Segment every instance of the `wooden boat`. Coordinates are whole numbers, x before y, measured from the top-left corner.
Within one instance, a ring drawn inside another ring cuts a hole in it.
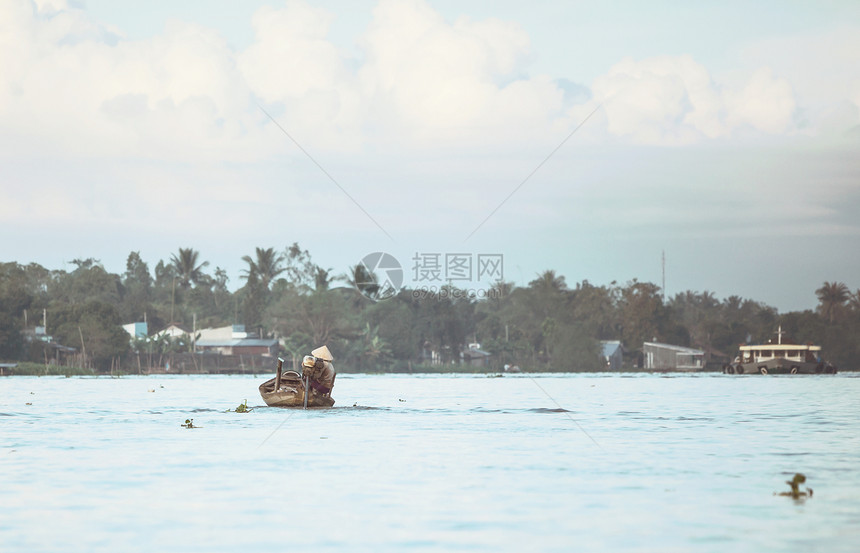
[[[723,372],[727,374],[760,374],[764,375],[773,374],[836,374],[837,368],[831,364],[821,359],[821,347],[813,344],[796,344],[788,340],[783,340],[783,332],[780,326],[777,332],[777,340],[775,344],[772,339],[766,344],[740,346],[738,355],[733,363],[725,365]]]
[[[319,394],[310,384],[307,378],[292,370],[282,371],[283,359],[278,357],[277,372],[275,377],[264,382],[258,387],[262,398],[269,407],[332,407],[336,401],[328,394]],[[310,393],[305,392],[310,389]]]

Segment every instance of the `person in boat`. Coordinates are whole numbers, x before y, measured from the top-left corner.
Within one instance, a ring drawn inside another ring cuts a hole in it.
[[[336,374],[332,363],[333,357],[327,346],[324,345],[312,351],[310,355],[304,357],[302,365],[302,375],[309,377],[310,388],[316,393],[322,395],[329,395],[333,387]]]

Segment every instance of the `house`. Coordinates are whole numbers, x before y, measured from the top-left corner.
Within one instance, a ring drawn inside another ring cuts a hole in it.
[[[466,364],[478,367],[485,367],[489,366],[489,358],[493,355],[490,353],[482,350],[479,343],[470,343],[467,348],[461,352],[461,361]]]
[[[214,353],[224,355],[253,355],[276,356],[278,352],[278,340],[273,338],[269,339],[250,337],[246,331],[244,325],[233,325],[214,329],[203,329],[197,332],[200,337],[196,340],[194,350],[198,353]]]
[[[601,341],[602,355],[604,361],[606,370],[613,371],[618,371],[622,369],[623,351],[622,345],[620,341]]]
[[[704,367],[704,351],[696,349],[673,345],[653,342],[645,342],[643,345],[643,368],[646,370],[702,370]]]
[[[139,338],[146,338],[148,335],[148,326],[147,322],[135,322],[131,323],[122,325],[122,327],[130,336],[132,340]]]
[[[199,329],[197,331],[198,339],[211,340],[222,340],[247,338],[251,336],[246,332],[244,324],[235,324],[217,328]]]
[[[167,327],[160,331],[155,334],[154,336],[159,338],[164,336],[168,336],[173,339],[181,338],[190,335],[189,331],[175,323],[170,323]]]
[[[6,375],[6,371],[9,370],[13,369],[17,367],[18,363],[0,363],[0,376],[4,376]],[[9,374],[14,374],[14,372],[10,372]]]

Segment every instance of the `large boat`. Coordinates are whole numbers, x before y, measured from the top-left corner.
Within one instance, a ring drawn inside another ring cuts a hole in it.
[[[282,371],[284,359],[278,357],[277,371],[275,377],[266,381],[258,387],[262,398],[269,407],[332,407],[336,401],[327,393],[320,393],[315,389],[309,377],[304,377],[296,371],[290,370]]]
[[[776,333],[777,337],[776,342],[769,340],[767,344],[751,345],[741,344],[738,355],[732,363],[724,366],[724,373],[731,374],[833,374],[837,373],[837,368],[831,364],[823,360],[821,356],[821,347],[810,343],[806,344],[797,344],[788,339],[783,339],[784,333],[780,327]]]

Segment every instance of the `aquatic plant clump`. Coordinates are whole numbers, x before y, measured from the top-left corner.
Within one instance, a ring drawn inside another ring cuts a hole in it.
[[[801,473],[796,473],[792,479],[786,482],[790,487],[792,491],[779,493],[780,496],[789,496],[796,500],[805,497],[812,497],[813,493],[812,489],[807,487],[805,491],[800,491],[799,485],[805,483],[806,479],[805,475]]]

